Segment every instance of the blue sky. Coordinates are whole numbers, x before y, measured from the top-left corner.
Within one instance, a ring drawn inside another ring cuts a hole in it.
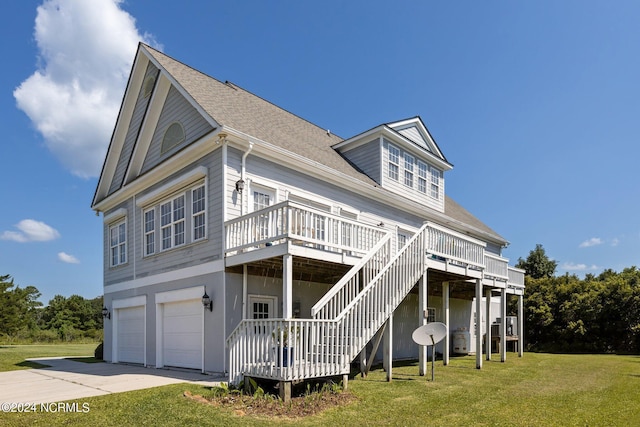
[[[513,264],[540,243],[559,266],[557,273],[597,274],[607,267],[617,270],[640,264],[639,182],[640,80],[640,1],[437,2],[433,1],[236,1],[92,0],[24,0],[5,3],[0,30],[4,65],[0,69],[0,118],[4,137],[0,145],[3,174],[0,226],[0,274],[11,274],[18,286],[36,285],[45,304],[56,294],[94,297],[102,294],[102,218],[94,216],[90,205],[138,40],[152,44],[177,59],[223,81],[228,80],[345,138],[380,124],[420,115],[454,168],[445,175],[447,193],[512,243],[503,253]]]

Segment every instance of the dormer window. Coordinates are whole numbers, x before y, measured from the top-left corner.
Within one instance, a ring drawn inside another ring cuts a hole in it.
[[[414,162],[415,160],[413,156],[407,153],[404,153],[404,184],[409,187],[413,189],[414,175]]]
[[[400,153],[399,149],[389,143],[388,155],[389,157],[388,173],[390,178],[396,181],[400,180],[399,179],[399,161]]]
[[[431,177],[431,197],[435,199],[439,199],[440,193],[440,184],[441,172],[438,170],[432,167],[430,167]]]
[[[421,161],[418,161],[418,191],[425,194],[427,193],[428,166],[427,164]]]

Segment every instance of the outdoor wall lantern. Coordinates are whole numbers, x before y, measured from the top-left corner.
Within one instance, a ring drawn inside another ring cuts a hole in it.
[[[111,319],[110,318],[110,313],[108,309],[107,309],[105,305],[102,310],[102,314],[103,318]]]
[[[235,183],[236,192],[237,191],[238,193],[242,193],[245,187],[245,182],[242,178]]]
[[[212,300],[205,291],[205,292],[202,298],[202,303],[205,309],[209,309],[212,313],[212,308],[213,302]]]

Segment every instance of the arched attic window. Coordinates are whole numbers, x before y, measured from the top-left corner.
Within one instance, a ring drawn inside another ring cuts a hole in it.
[[[173,122],[166,130],[163,138],[161,152],[164,153],[179,144],[185,140],[185,133],[182,125],[178,122]]]

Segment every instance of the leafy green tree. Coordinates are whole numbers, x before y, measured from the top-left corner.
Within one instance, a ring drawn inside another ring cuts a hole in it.
[[[42,304],[37,300],[41,295],[37,288],[30,286],[24,288],[14,285],[14,282],[10,275],[4,275],[0,277],[0,334],[4,334],[8,336],[14,336],[18,331],[35,327],[38,309]]]
[[[519,258],[516,267],[525,270],[526,274],[532,278],[537,279],[547,277],[553,277],[557,266],[557,262],[549,258],[546,254],[544,249],[541,244],[536,244],[535,249],[531,250],[528,256],[525,260]]]

